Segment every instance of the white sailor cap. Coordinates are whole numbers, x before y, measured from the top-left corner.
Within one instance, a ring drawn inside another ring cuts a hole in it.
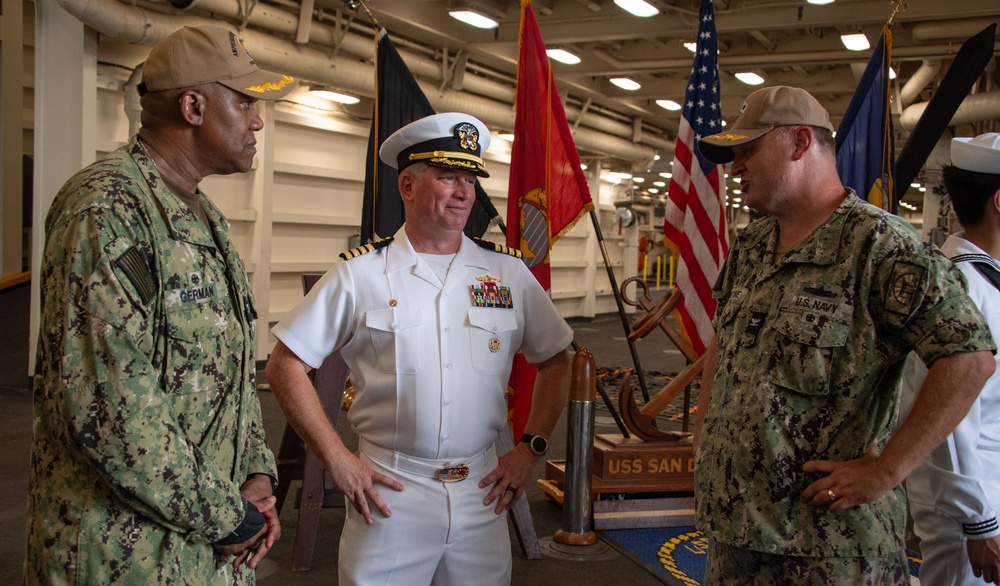
[[[420,162],[443,168],[467,170],[481,177],[489,177],[481,155],[490,145],[490,133],[485,124],[473,116],[462,113],[451,112],[432,115],[415,121],[401,128],[388,137],[379,150],[379,157],[384,163],[401,171],[408,166]]]
[[[952,139],[950,152],[953,165],[961,169],[975,172],[993,174],[1000,174],[1000,133],[987,133],[974,137],[956,137]]]

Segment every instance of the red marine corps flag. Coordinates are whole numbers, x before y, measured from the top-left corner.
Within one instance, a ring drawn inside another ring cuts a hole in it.
[[[545,46],[529,0],[521,0],[521,12],[516,100],[515,138],[512,148],[507,215],[507,245],[522,251],[527,265],[545,290],[550,291],[549,251],[552,245],[576,223],[593,205],[545,50]],[[530,409],[535,370],[519,352],[515,358],[509,389],[514,437],[520,438]]]
[[[696,146],[697,138],[721,132],[721,113],[713,0],[702,0],[701,4],[696,52],[683,107],[666,207],[664,228],[665,242],[680,257],[675,281],[683,296],[675,311],[675,315],[684,335],[699,354],[703,353],[713,333],[711,322],[716,306],[712,293],[712,288],[728,252],[728,239],[725,214],[725,189],[723,168],[703,159]]]

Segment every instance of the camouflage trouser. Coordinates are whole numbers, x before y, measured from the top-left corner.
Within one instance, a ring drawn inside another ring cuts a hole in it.
[[[705,586],[908,586],[910,582],[908,565],[903,549],[894,555],[863,557],[814,557],[777,555],[739,548],[711,540],[708,549]]]

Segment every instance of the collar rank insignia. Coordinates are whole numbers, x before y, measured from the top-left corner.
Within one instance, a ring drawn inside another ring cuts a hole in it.
[[[478,307],[501,308],[513,308],[511,292],[509,287],[499,286],[500,279],[486,275],[481,277],[476,277],[477,281],[481,282],[482,286],[470,285],[474,305]]]

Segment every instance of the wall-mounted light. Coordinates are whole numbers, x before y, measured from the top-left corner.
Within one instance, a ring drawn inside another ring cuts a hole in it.
[[[473,10],[467,9],[462,10],[450,10],[449,15],[457,20],[475,27],[483,29],[493,29],[499,27],[499,22],[491,18]]]
[[[643,0],[614,0],[614,3],[624,10],[638,17],[649,17],[657,15],[660,11],[656,8]]]
[[[842,34],[840,38],[843,44],[848,50],[855,51],[863,51],[870,48],[870,44],[866,36],[862,33],[850,33],[848,34]]]
[[[641,88],[641,84],[630,78],[624,77],[616,77],[609,80],[612,84],[624,90],[631,91],[637,90]]]
[[[673,100],[667,99],[660,99],[656,100],[656,104],[665,109],[669,111],[678,111],[682,109],[681,105]]]
[[[552,49],[547,49],[546,52],[549,58],[568,65],[575,65],[580,63],[581,59],[575,54],[562,48],[556,48]]]
[[[334,102],[351,105],[359,103],[360,99],[354,96],[350,95],[323,89],[311,89],[308,94]]]
[[[758,85],[763,84],[765,80],[759,75],[753,72],[739,72],[734,75],[738,80],[748,85]]]

